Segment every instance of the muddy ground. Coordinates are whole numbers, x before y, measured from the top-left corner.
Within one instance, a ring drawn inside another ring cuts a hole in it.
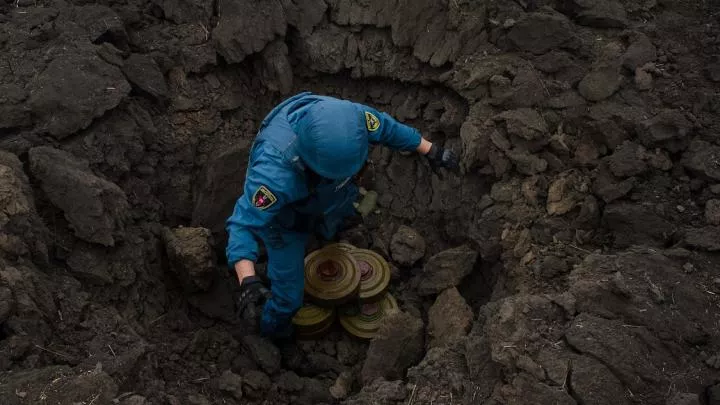
[[[720,404],[720,35],[717,4],[710,1],[652,0],[449,0],[141,0],[57,1],[3,0],[0,9],[0,404],[357,404]],[[320,341],[274,345],[248,334],[235,317],[232,294],[236,284],[225,269],[223,223],[240,191],[249,146],[264,115],[281,99],[304,89],[369,103],[416,127],[432,140],[461,151],[463,175],[437,177],[423,160],[377,147],[365,185],[380,192],[380,211],[341,238],[381,252],[394,263],[392,290],[403,309],[371,343],[357,341],[336,330]]]

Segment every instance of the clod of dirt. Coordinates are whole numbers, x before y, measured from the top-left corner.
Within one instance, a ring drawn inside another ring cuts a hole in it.
[[[373,405],[377,403],[377,399],[381,398],[389,404],[400,403],[404,403],[408,396],[406,385],[403,381],[387,381],[383,378],[379,378],[374,380],[371,384],[363,386],[360,392],[356,395],[344,402],[343,405]]]
[[[243,61],[247,55],[260,51],[277,36],[281,37],[285,35],[287,24],[280,2],[226,0],[220,0],[217,5],[220,18],[212,33],[212,37],[220,54],[230,63],[238,63]]]
[[[331,396],[336,399],[343,399],[347,397],[352,388],[352,385],[354,380],[352,374],[347,371],[343,371],[337,378],[334,384],[330,389]]]
[[[286,392],[297,392],[302,391],[304,386],[303,381],[295,372],[287,371],[280,374],[276,379],[276,383],[279,389]]]
[[[121,69],[129,81],[134,85],[156,98],[161,99],[167,96],[168,90],[165,79],[157,64],[151,56],[133,53],[124,62]]]
[[[260,368],[270,374],[275,374],[280,370],[281,362],[281,356],[277,347],[267,340],[255,335],[248,335],[243,338],[243,345],[252,359]]]
[[[635,74],[634,78],[636,87],[639,90],[650,90],[653,86],[653,79],[652,75],[645,70],[640,68],[635,69]]]
[[[641,146],[630,141],[626,141],[617,148],[614,153],[605,159],[611,172],[616,176],[622,178],[636,176],[644,173],[649,168],[643,159],[646,150]]]
[[[144,396],[138,395],[132,395],[130,396],[125,398],[121,400],[120,404],[125,405],[147,405],[147,400]]]
[[[529,52],[539,55],[546,53],[554,48],[565,47],[571,47],[574,40],[570,21],[562,15],[555,14],[529,13],[527,17],[515,24],[508,34],[508,39],[511,44],[522,51]]]
[[[686,168],[715,180],[720,180],[720,146],[716,146],[704,141],[696,140],[691,143],[689,149],[683,154],[683,163]]]
[[[367,352],[367,356],[361,371],[361,378],[364,385],[368,385],[375,379],[380,377],[391,380],[403,378],[407,368],[415,364],[421,359],[424,347],[424,326],[422,320],[414,317],[405,312],[397,312],[385,318],[376,335],[371,342]]]
[[[708,200],[705,207],[705,218],[707,223],[711,225],[720,225],[720,200],[716,199]]]
[[[32,82],[28,102],[33,111],[37,113],[44,129],[53,136],[62,139],[81,129],[86,128],[93,120],[119,104],[130,93],[130,86],[118,68],[105,62],[97,55],[92,47],[85,47],[77,49],[71,47],[50,62],[46,69]]]
[[[431,257],[424,266],[422,272],[416,276],[415,281],[417,288],[417,293],[422,296],[437,294],[446,289],[459,285],[463,278],[471,273],[475,265],[478,258],[478,253],[467,246],[461,246],[456,248],[443,251]]]
[[[496,121],[504,121],[508,135],[514,135],[526,140],[534,140],[539,139],[546,135],[548,131],[548,126],[544,119],[536,110],[528,108],[523,108],[515,110],[507,111],[492,118]]]
[[[463,297],[459,293],[456,288],[452,287],[442,292],[428,311],[428,332],[429,338],[428,347],[442,346],[451,340],[458,337],[464,336],[469,332],[473,319],[473,314],[472,310]]]
[[[215,272],[215,257],[212,248],[213,242],[211,232],[205,228],[197,228],[182,227],[173,229],[164,228],[163,237],[172,268],[189,290],[199,289],[206,292],[211,287]]]
[[[589,181],[578,172],[574,170],[571,170],[560,174],[549,186],[546,208],[549,215],[563,215],[575,209],[585,198],[589,190]]]
[[[233,396],[236,400],[241,400],[243,396],[242,387],[243,379],[238,375],[229,370],[227,370],[217,379],[216,383],[219,390]]]
[[[671,397],[667,399],[666,405],[696,405],[700,403],[698,394],[684,393],[676,393]]]
[[[603,100],[613,95],[620,87],[622,83],[622,77],[620,73],[620,65],[616,63],[608,63],[594,68],[591,72],[586,75],[578,85],[578,91],[587,101],[598,101]]]
[[[671,237],[675,230],[675,228],[671,223],[654,213],[652,208],[645,207],[623,202],[616,202],[606,206],[603,215],[602,220],[605,226],[612,231],[615,237],[615,246],[620,247],[626,247],[635,244],[647,244],[653,246],[661,246]]]
[[[122,238],[128,216],[128,204],[125,193],[115,184],[96,176],[89,168],[87,162],[79,160],[67,153],[50,147],[42,146],[29,150],[30,171],[39,181],[42,189],[52,203],[63,211],[66,219],[71,223],[77,237],[86,241],[112,247],[118,238]]]
[[[250,370],[245,373],[242,379],[243,387],[243,391],[249,398],[256,399],[261,399],[271,387],[272,383],[268,375],[260,371]]]
[[[627,17],[627,13],[624,7],[620,2],[613,0],[596,1],[594,0],[574,0],[570,2],[578,9],[575,18],[579,25],[583,25],[600,28],[625,28],[628,24]]]
[[[405,266],[411,266],[424,256],[426,248],[426,243],[423,237],[415,230],[407,226],[401,225],[392,237],[390,245],[390,250],[393,260],[399,264]]]
[[[673,140],[682,140],[689,135],[693,127],[692,123],[686,118],[683,112],[676,110],[666,109],[655,116],[638,124],[637,129],[640,140],[647,146],[653,146]],[[676,148],[671,145],[664,144],[664,146],[671,148],[674,152]]]
[[[713,252],[714,251],[720,251],[720,226],[706,226],[702,228],[692,228],[686,230],[685,241],[689,246],[699,249]]]
[[[629,70],[634,71],[650,62],[656,61],[657,55],[657,51],[655,46],[647,36],[638,32],[629,34],[629,38],[630,44],[625,52],[623,56],[623,66]]]

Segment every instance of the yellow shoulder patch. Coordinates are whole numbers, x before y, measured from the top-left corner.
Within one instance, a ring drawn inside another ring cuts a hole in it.
[[[277,197],[265,186],[262,184],[254,194],[252,198],[252,202],[255,207],[261,210],[265,210],[271,206],[277,201]]]
[[[378,130],[380,126],[380,122],[378,118],[373,114],[370,112],[366,111],[365,113],[366,125],[368,130],[372,132],[373,132]]]

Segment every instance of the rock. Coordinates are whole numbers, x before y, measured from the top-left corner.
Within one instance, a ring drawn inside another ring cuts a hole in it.
[[[242,388],[243,381],[241,377],[229,370],[226,370],[217,380],[217,385],[219,390],[231,395],[237,400],[241,400],[243,395]]]
[[[276,380],[278,387],[281,391],[290,392],[298,392],[302,391],[304,386],[303,381],[295,372],[291,371],[286,371],[279,375]]]
[[[210,288],[215,274],[215,259],[212,247],[212,236],[210,231],[205,228],[180,227],[173,229],[164,228],[163,238],[171,267],[190,291],[198,289],[206,291]]]
[[[702,228],[691,228],[686,230],[685,241],[689,246],[702,250],[710,251],[712,252],[720,250],[720,226],[706,226]]]
[[[161,99],[167,96],[168,90],[164,76],[153,58],[147,55],[133,53],[125,60],[122,67],[122,71],[130,82],[132,84],[145,92],[158,99]]]
[[[625,28],[628,24],[627,17],[627,13],[624,7],[620,2],[613,0],[605,0],[601,1],[591,0],[572,0],[579,8],[575,18],[578,24],[598,28]]]
[[[238,63],[244,60],[246,56],[259,52],[264,49],[266,45],[276,38],[285,36],[287,24],[280,0],[272,0],[268,1],[260,0],[245,1],[241,0],[222,0],[218,2],[219,20],[212,32],[212,37],[217,47],[218,51],[228,63]]]
[[[612,174],[618,177],[625,178],[640,175],[647,171],[648,166],[643,160],[645,149],[641,146],[630,141],[626,141],[617,148],[614,153],[605,159]]]
[[[452,287],[442,292],[428,311],[428,332],[429,338],[428,347],[442,346],[454,338],[464,336],[469,332],[473,319],[473,314],[472,310],[463,297],[459,293],[456,288]]]
[[[445,289],[459,285],[463,278],[472,272],[478,258],[478,253],[472,249],[466,246],[462,246],[452,249],[446,250],[435,255],[430,258],[425,265],[422,272],[416,278],[416,282],[418,294],[422,296],[430,295],[439,293]]]
[[[720,225],[720,200],[716,199],[708,200],[705,207],[705,218],[707,223],[711,225]]]
[[[559,175],[549,186],[546,208],[549,215],[563,215],[575,209],[585,198],[589,189],[588,180],[583,177],[576,171],[570,170]]]
[[[31,82],[29,97],[27,102],[32,112],[39,120],[38,128],[49,133],[56,138],[61,139],[89,126],[92,121],[118,105],[130,92],[130,85],[117,67],[104,62],[92,48],[87,50],[67,50],[51,61],[45,69]]]
[[[693,171],[715,180],[720,180],[720,146],[716,146],[704,141],[695,140],[690,145],[689,149],[684,153],[682,162],[685,167]]]
[[[516,48],[522,51],[529,52],[539,55],[546,53],[551,50],[557,48],[571,45],[573,39],[573,35],[571,24],[563,15],[556,14],[529,13],[527,17],[516,23],[509,32],[507,38],[510,43]]]
[[[688,136],[693,127],[692,123],[686,118],[684,113],[678,110],[674,110],[666,109],[654,117],[639,123],[637,129],[640,140],[646,145],[649,146],[675,139],[682,139]]]
[[[666,405],[695,405],[700,404],[699,398],[697,394],[685,393],[676,393],[671,397],[667,399]]]
[[[650,90],[653,86],[653,78],[651,74],[644,70],[640,68],[635,68],[635,85],[638,90]]]
[[[606,206],[603,213],[602,221],[604,226],[613,232],[615,238],[614,245],[617,247],[625,247],[637,244],[647,244],[651,246],[661,246],[671,237],[675,230],[674,226],[669,222],[657,215],[649,208],[629,203],[619,202],[614,202]]]
[[[33,148],[29,151],[30,171],[39,181],[42,189],[53,204],[64,212],[65,217],[71,225],[77,237],[86,241],[112,247],[116,240],[123,237],[128,215],[128,203],[124,192],[116,185],[93,174],[86,162],[77,160],[71,154],[49,147],[42,146]]]
[[[422,320],[414,317],[404,312],[396,312],[385,318],[376,335],[372,340],[367,351],[367,356],[362,368],[361,375],[363,384],[367,385],[377,378],[393,379],[402,379],[407,368],[415,364],[421,359],[424,347],[424,326]]]
[[[281,357],[280,352],[276,346],[269,341],[258,336],[252,335],[248,335],[243,338],[243,345],[257,365],[262,369],[269,374],[274,374],[280,370],[281,362]]]
[[[598,101],[603,100],[611,96],[620,88],[622,81],[622,77],[620,73],[620,67],[614,64],[610,64],[605,66],[595,68],[582,79],[578,85],[578,91],[587,101]]]
[[[425,239],[415,230],[407,226],[401,225],[391,239],[390,248],[391,255],[394,261],[403,266],[411,266],[424,256],[426,247]]]
[[[624,67],[631,71],[635,71],[639,68],[657,59],[657,53],[656,48],[647,36],[638,32],[636,32],[629,35],[630,44],[622,57]]]
[[[245,373],[242,379],[243,387],[243,391],[249,398],[256,399],[262,398],[268,390],[270,390],[272,384],[270,378],[265,373],[254,370],[250,370]]]
[[[531,140],[540,139],[548,134],[548,128],[547,124],[541,115],[536,110],[528,108],[521,108],[521,109],[506,111],[493,117],[493,121],[504,121],[508,135],[514,135],[527,140]]]

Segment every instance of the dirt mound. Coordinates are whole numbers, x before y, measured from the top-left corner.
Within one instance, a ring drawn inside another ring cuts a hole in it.
[[[720,97],[718,10],[712,2],[654,1],[391,1],[283,0],[36,2],[18,0],[0,6],[0,403],[239,404],[437,404],[444,403],[683,404],[720,402]],[[224,222],[242,188],[249,147],[264,116],[283,97],[304,90],[343,97],[373,105],[420,129],[428,139],[459,151],[463,175],[436,175],[422,159],[374,147],[363,187],[377,191],[379,210],[341,238],[383,254],[393,266],[391,289],[402,311],[373,342],[356,341],[337,329],[318,341],[274,344],[249,334],[234,313],[233,293],[237,283],[224,264]]]

